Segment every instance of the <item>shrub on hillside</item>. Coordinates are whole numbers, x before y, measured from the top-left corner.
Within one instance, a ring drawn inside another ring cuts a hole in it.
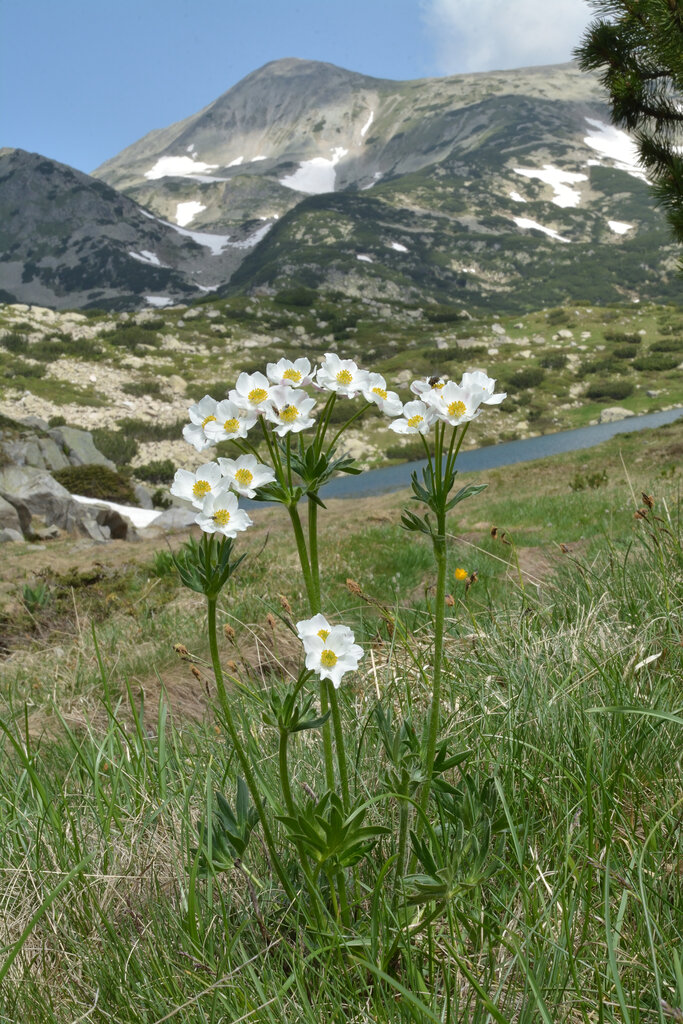
[[[307,308],[312,306],[318,294],[312,289],[301,286],[295,286],[282,289],[275,294],[273,301],[281,305],[290,307]]]
[[[92,432],[93,440],[97,449],[104,455],[119,466],[128,465],[140,449],[135,438],[120,430],[113,430],[109,428],[94,428]]]
[[[650,352],[678,352],[683,351],[683,338],[665,338],[653,343],[650,347]]]
[[[632,382],[628,381],[608,381],[597,382],[589,387],[586,393],[588,398],[593,399],[609,399],[620,400],[626,398],[633,392],[634,386]]]
[[[115,471],[106,466],[91,464],[92,465],[70,466],[53,473],[54,478],[73,494],[127,504],[135,504],[135,495],[130,483],[127,479]]]
[[[112,345],[116,347],[121,347],[133,351],[140,345],[160,345],[159,339],[155,335],[152,330],[143,325],[128,324],[121,327],[112,332],[105,335],[106,340]]]
[[[539,360],[540,366],[546,369],[553,370],[563,369],[567,365],[568,357],[565,353],[558,351],[549,351],[541,356]]]
[[[636,357],[638,352],[637,346],[629,345],[622,345],[624,346],[619,346],[614,349],[612,354],[615,359],[632,359]]]
[[[608,341],[613,341],[631,344],[641,344],[642,336],[637,333],[631,333],[615,331],[604,331],[604,338]]]
[[[662,352],[654,352],[652,353],[635,359],[632,364],[636,370],[645,371],[651,370],[658,371],[664,371],[674,369],[681,361],[681,355],[672,355]]]
[[[10,331],[6,335],[0,339],[0,343],[7,351],[17,355],[26,355],[29,351],[29,343],[27,339],[24,335],[14,331]]]
[[[173,460],[169,459],[154,460],[142,465],[135,467],[134,472],[135,476],[142,481],[159,484],[172,482],[175,474],[176,466]]]
[[[514,372],[508,379],[508,386],[513,389],[518,389],[529,388],[537,386],[543,381],[545,375],[543,369],[539,367],[523,367]]]

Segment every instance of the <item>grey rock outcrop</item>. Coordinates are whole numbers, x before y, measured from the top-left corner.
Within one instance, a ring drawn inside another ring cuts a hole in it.
[[[61,446],[68,455],[69,465],[89,465],[94,464],[106,466],[111,469],[116,470],[115,464],[101,453],[96,447],[90,432],[67,426],[55,427],[49,431],[50,437]]]

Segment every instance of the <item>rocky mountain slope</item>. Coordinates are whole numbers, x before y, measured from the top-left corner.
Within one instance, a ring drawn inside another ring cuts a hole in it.
[[[133,308],[191,300],[211,290],[271,294],[291,284],[376,297],[516,312],[569,301],[670,300],[679,293],[675,251],[661,214],[655,209],[629,137],[610,126],[608,110],[600,84],[573,64],[404,82],[376,79],[317,62],[289,59],[267,63],[191,118],[152,132],[98,168],[93,179],[34,155],[0,151],[0,212],[5,214],[0,236],[0,288],[15,300],[58,306]],[[22,207],[21,194],[28,181],[31,202]]]

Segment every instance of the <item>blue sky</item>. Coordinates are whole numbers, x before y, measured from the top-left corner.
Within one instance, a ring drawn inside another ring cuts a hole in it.
[[[275,58],[292,57],[320,60],[378,77],[404,79],[568,61],[592,13],[587,0],[425,0],[233,0],[39,0],[0,0],[0,144],[35,151],[88,172],[152,129],[162,127],[195,113],[256,68]]]

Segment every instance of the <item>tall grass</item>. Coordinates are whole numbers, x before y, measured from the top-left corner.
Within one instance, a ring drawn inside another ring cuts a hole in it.
[[[233,751],[213,725],[173,721],[166,704],[146,708],[119,672],[112,647],[91,646],[99,665],[100,707],[91,724],[76,728],[64,718],[51,741],[35,745],[25,713],[4,722],[0,755],[0,1020],[42,1024],[77,1022],[367,1022],[660,1022],[683,1019],[683,865],[681,767],[683,648],[683,562],[676,523],[649,510],[629,544],[605,542],[588,563],[568,558],[561,571],[538,588],[514,571],[500,578],[492,595],[459,589],[447,623],[441,707],[453,748],[468,755],[444,776],[441,819],[412,844],[416,863],[423,842],[435,864],[414,863],[415,882],[393,891],[387,880],[399,851],[400,803],[385,796],[400,781],[386,743],[386,727],[408,719],[419,735],[432,700],[421,669],[431,661],[431,594],[402,619],[398,605],[357,615],[369,654],[364,674],[340,692],[348,749],[360,751],[351,773],[352,792],[373,802],[372,818],[389,829],[359,873],[351,925],[343,928],[319,919],[304,890],[287,900],[256,831],[243,859],[220,860],[213,837],[221,837],[219,792],[234,806],[237,770]],[[231,704],[244,738],[260,754],[259,771],[265,795],[277,793],[277,747],[261,720],[266,692],[286,677],[287,652],[278,648],[269,663],[283,666],[264,681],[257,673],[234,676]],[[290,769],[297,795],[323,788],[317,744],[304,732],[291,744]],[[284,862],[291,880],[298,878],[293,846]]]

